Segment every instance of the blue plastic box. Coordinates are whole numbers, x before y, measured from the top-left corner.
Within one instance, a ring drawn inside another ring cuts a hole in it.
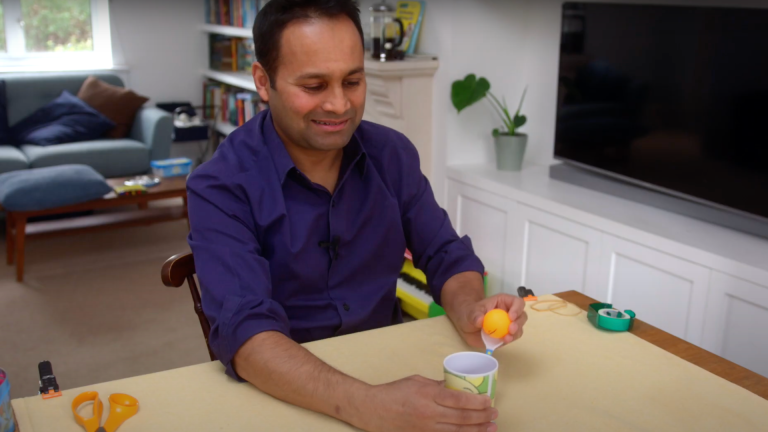
[[[191,172],[192,160],[188,158],[174,158],[170,159],[151,161],[150,164],[153,170],[153,174],[158,177],[170,177],[187,175]]]

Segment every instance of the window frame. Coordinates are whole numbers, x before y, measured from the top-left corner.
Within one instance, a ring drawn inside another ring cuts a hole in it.
[[[26,52],[24,30],[21,24],[22,14],[21,0],[0,0],[2,2],[6,37],[6,52],[0,52],[0,72],[31,71],[47,71],[109,69],[113,68],[112,49],[109,9],[109,0],[90,0],[91,6],[91,20],[93,36],[93,51],[83,52]]]

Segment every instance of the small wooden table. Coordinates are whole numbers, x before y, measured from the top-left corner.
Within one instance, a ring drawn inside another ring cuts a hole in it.
[[[112,192],[99,199],[73,205],[43,210],[18,212],[6,211],[6,227],[7,265],[16,264],[17,281],[23,281],[24,269],[24,255],[26,238],[31,236],[40,237],[88,232],[123,227],[146,225],[188,218],[186,204],[186,176],[163,178],[161,183],[148,189],[148,194],[133,196],[120,196]],[[127,211],[104,213],[48,221],[28,222],[29,218],[122,207],[131,205],[138,205],[138,210],[134,209]],[[148,202],[160,200],[181,197],[185,204],[181,206],[148,209]],[[107,183],[114,188],[131,177],[107,179]]]

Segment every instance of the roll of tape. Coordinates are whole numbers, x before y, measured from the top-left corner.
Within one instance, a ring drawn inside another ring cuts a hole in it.
[[[621,311],[614,308],[611,304],[603,303],[595,303],[590,305],[588,312],[588,319],[597,328],[613,331],[627,331],[631,329],[634,323],[635,313],[630,310]]]

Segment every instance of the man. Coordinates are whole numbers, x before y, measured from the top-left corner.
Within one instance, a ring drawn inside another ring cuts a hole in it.
[[[412,251],[416,265],[426,272],[436,301],[442,304],[460,335],[473,347],[483,347],[480,332],[484,312],[498,307],[507,310],[514,321],[505,342],[520,338],[526,318],[521,299],[504,294],[484,299],[481,262],[473,253],[469,239],[457,237],[445,212],[437,205],[427,179],[420,173],[418,154],[407,138],[389,128],[362,121],[366,89],[362,32],[355,0],[271,0],[259,14],[253,30],[258,62],[252,68],[258,95],[271,106],[228,137],[211,160],[196,170],[188,182],[191,233],[189,238],[201,283],[204,310],[211,323],[210,345],[233,378],[245,380],[278,399],[329,415],[368,431],[495,431],[496,410],[490,407],[489,397],[448,390],[439,382],[416,376],[374,387],[334,370],[298,344],[402,322],[394,290],[406,247]]]

